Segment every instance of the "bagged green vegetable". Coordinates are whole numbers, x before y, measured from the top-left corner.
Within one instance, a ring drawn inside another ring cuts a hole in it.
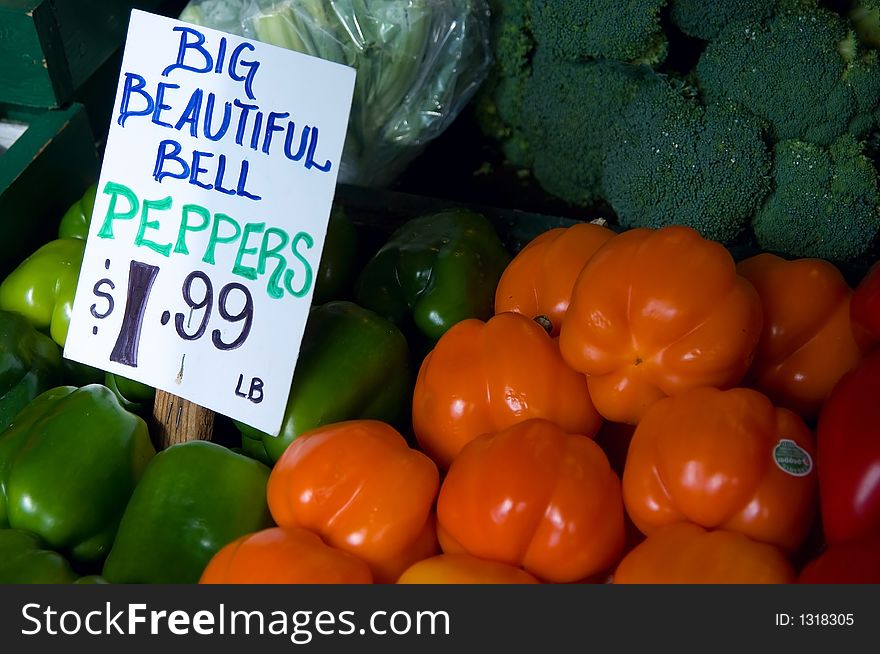
[[[338,181],[366,186],[383,186],[392,182],[429,141],[441,134],[469,101],[488,73],[490,62],[488,5],[482,0],[191,0],[179,18],[183,21],[239,35],[354,67],[358,73]]]

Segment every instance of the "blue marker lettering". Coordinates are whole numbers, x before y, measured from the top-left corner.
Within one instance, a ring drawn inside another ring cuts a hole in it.
[[[120,112],[117,121],[120,126],[124,127],[127,119],[131,116],[144,116],[152,113],[154,104],[152,97],[148,93],[143,90],[146,86],[146,81],[142,76],[135,73],[126,73],[122,99],[120,105]],[[133,92],[139,94],[146,102],[146,106],[142,109],[131,109],[130,106]]]
[[[191,27],[174,27],[173,31],[181,32],[181,35],[176,62],[166,67],[162,72],[162,76],[166,77],[176,69],[180,69],[197,73],[205,73],[211,71],[213,67],[213,62],[211,56],[203,46],[206,40],[204,35],[197,30]],[[187,52],[193,49],[204,58],[204,64],[200,67],[196,67],[185,63]],[[189,40],[190,36],[195,37],[194,41]]]
[[[160,183],[166,177],[170,177],[176,179],[186,179],[190,174],[189,166],[186,161],[178,156],[182,149],[179,143],[171,139],[167,139],[160,142],[157,153],[157,157],[153,175],[155,180]],[[176,162],[180,165],[181,171],[177,173],[171,172],[165,170],[165,163],[169,160]]]

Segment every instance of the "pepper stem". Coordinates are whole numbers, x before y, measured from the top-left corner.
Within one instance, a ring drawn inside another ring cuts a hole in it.
[[[539,315],[534,318],[534,321],[538,323],[548,334],[552,334],[553,326],[551,320],[547,316],[543,315]]]

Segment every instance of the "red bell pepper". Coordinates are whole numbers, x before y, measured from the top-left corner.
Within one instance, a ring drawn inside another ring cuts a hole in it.
[[[804,584],[880,584],[880,531],[872,535],[856,540],[831,546],[805,566],[796,582]]]
[[[850,310],[850,315],[854,336],[861,345],[874,344],[880,342],[880,262],[879,260],[868,272],[856,288],[851,299]]]
[[[830,545],[859,538],[880,530],[880,405],[877,394],[880,383],[880,350],[864,358],[857,368],[845,375],[837,384],[823,407],[819,420],[817,434],[817,459],[821,512],[826,540]]]

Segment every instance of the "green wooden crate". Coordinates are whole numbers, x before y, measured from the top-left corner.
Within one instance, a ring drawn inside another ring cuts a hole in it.
[[[14,135],[16,130],[10,126],[20,125],[24,130],[7,149],[0,148],[0,279],[43,243],[56,237],[58,221],[66,210],[98,176],[99,165],[94,142],[84,107],[75,103],[66,109],[42,111],[0,105],[0,120],[4,125],[4,133]]]
[[[42,108],[60,107],[69,102],[80,88],[118,51],[124,40],[131,8],[136,8],[175,17],[184,4],[181,0],[0,0],[0,102]]]

